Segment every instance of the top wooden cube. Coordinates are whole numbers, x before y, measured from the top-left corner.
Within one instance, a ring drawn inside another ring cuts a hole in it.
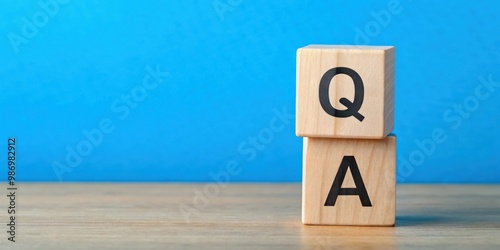
[[[306,137],[356,138],[379,139],[384,138],[393,130],[394,116],[394,73],[395,51],[394,47],[384,46],[347,46],[311,45],[297,50],[297,106],[296,135]]]

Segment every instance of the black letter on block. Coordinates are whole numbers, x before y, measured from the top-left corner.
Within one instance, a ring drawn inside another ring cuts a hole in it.
[[[349,68],[343,67],[337,67],[329,70],[323,75],[320,81],[319,90],[319,97],[320,103],[325,112],[332,116],[341,118],[345,118],[353,116],[361,122],[364,120],[364,116],[358,112],[361,107],[363,102],[364,96],[364,87],[363,82],[359,74],[355,71]],[[333,107],[330,101],[329,92],[330,85],[331,81],[336,74],[345,74],[352,78],[354,84],[355,90],[355,96],[353,102],[344,97],[338,101],[347,108],[344,110],[339,110]]]
[[[338,171],[327,198],[324,206],[335,206],[338,195],[358,195],[363,207],[370,207],[372,206],[357,164],[354,156],[344,156],[341,163]],[[349,167],[351,171],[352,175],[356,188],[341,188],[346,174]]]

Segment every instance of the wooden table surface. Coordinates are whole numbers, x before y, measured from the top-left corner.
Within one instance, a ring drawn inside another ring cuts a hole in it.
[[[62,183],[46,184],[20,183],[17,197],[17,243],[7,242],[6,223],[7,219],[6,196],[1,199],[0,219],[3,235],[0,239],[0,249],[213,249],[317,249],[330,248],[371,249],[500,249],[500,186],[454,185],[397,185],[397,218],[396,227],[351,227],[329,226],[305,226],[300,223],[301,207],[301,184],[233,184],[222,187],[211,184],[71,184]],[[201,195],[205,190],[210,196]]]

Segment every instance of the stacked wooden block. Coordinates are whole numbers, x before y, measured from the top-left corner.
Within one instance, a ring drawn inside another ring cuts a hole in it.
[[[345,46],[311,45],[297,50],[297,104],[296,135],[304,138],[303,165],[302,223],[306,224],[327,225],[358,225],[393,226],[395,222],[395,191],[396,137],[388,134],[393,130],[394,116],[394,75],[395,47],[375,46]]]

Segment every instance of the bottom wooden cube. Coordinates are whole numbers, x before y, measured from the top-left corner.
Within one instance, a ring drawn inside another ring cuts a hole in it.
[[[321,138],[304,138],[303,169],[302,220],[304,224],[329,225],[356,225],[391,226],[395,225],[395,188],[396,154],[396,136],[390,135],[384,139],[377,140],[371,139],[343,139]]]

